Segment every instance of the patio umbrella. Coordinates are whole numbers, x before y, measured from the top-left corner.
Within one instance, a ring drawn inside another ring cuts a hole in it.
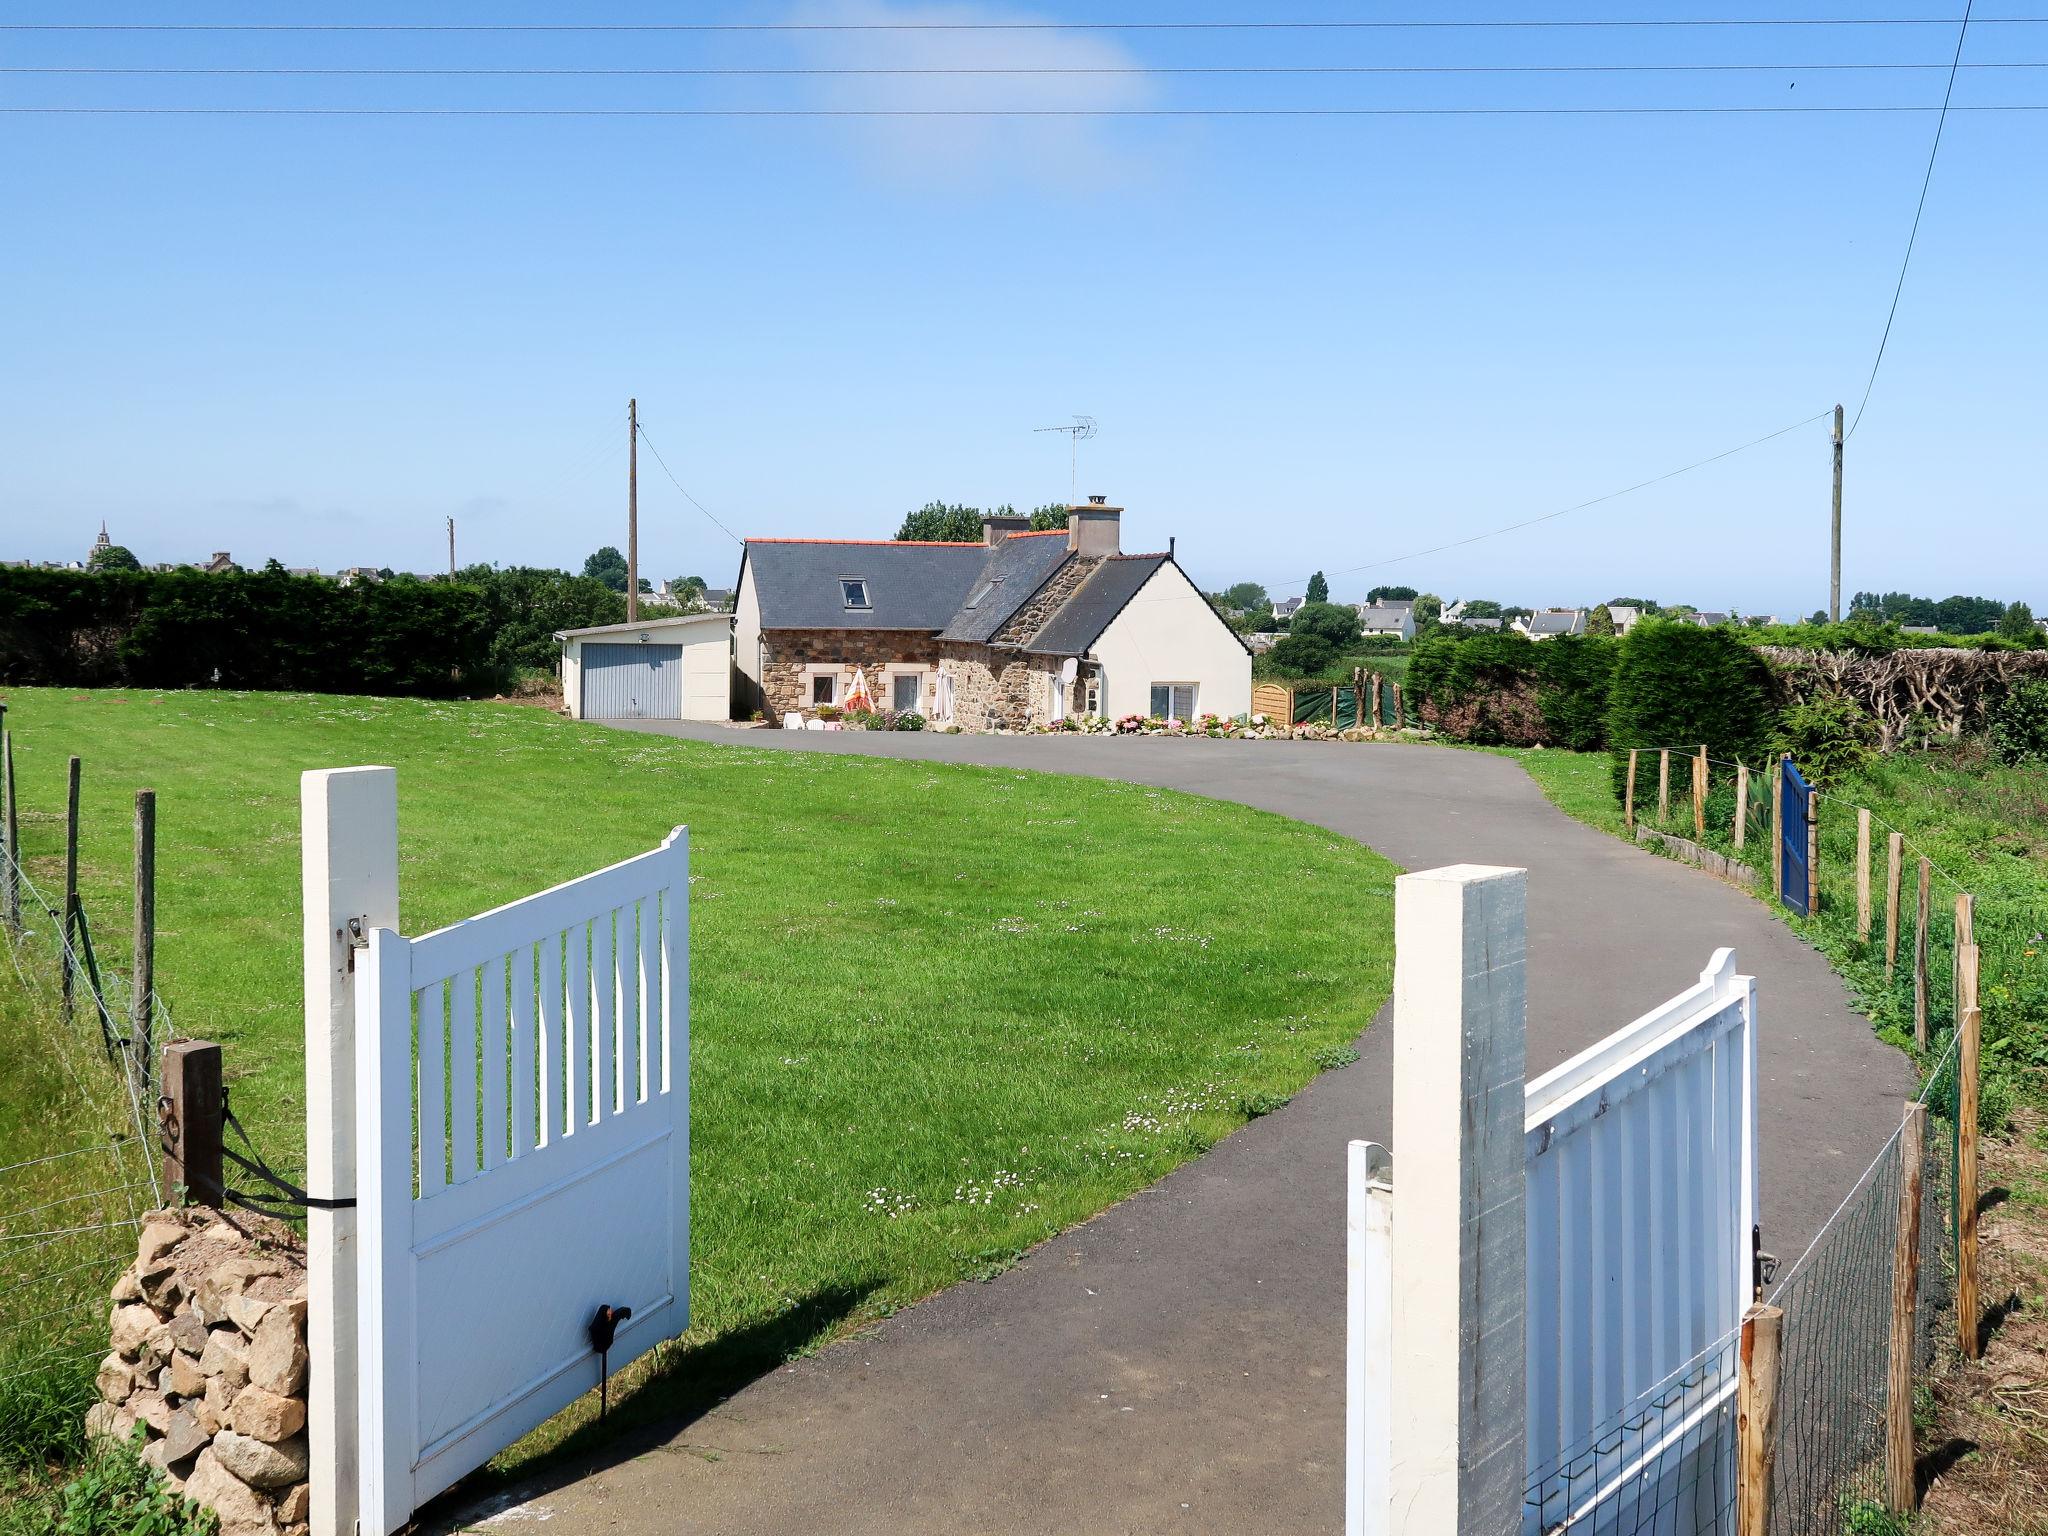
[[[844,707],[851,712],[871,712],[874,706],[868,693],[864,670],[856,667],[851,688]]]

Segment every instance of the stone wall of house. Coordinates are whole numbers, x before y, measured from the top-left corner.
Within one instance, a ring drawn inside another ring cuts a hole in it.
[[[1057,676],[1062,658],[1030,655],[1015,651],[995,651],[986,646],[950,643],[943,647],[939,663],[941,672],[954,678],[954,717],[952,723],[967,731],[1015,730],[1043,720],[1046,714],[1051,679]]]
[[[888,663],[935,666],[939,659],[939,644],[931,634],[919,631],[835,630],[763,631],[763,714],[773,721],[788,713],[812,714],[805,669],[814,665],[837,665],[849,680],[856,668],[863,670],[877,705],[888,704],[879,670]],[[847,688],[843,682],[840,692],[843,699]]]
[[[289,1227],[255,1216],[226,1219],[219,1211],[161,1210],[144,1219],[136,1257],[111,1290],[110,1349],[97,1374],[99,1401],[87,1414],[88,1434],[129,1439],[138,1423],[148,1427],[143,1459],[161,1469],[173,1487],[219,1514],[223,1536],[305,1536],[308,1505],[306,1282],[303,1250]]]
[[[1055,571],[1044,587],[1022,606],[997,632],[993,638],[997,644],[1023,644],[1036,634],[1088,576],[1101,566],[1103,559],[1077,557],[1069,559]]]

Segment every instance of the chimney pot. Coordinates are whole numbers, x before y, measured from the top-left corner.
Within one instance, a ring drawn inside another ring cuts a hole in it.
[[[1090,505],[1100,506],[1106,504],[1106,494],[1090,494],[1089,501]]]

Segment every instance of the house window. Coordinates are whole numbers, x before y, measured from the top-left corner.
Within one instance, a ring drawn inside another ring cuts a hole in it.
[[[822,705],[830,705],[836,702],[837,684],[838,680],[836,675],[828,673],[817,673],[812,676],[810,682],[810,701],[813,706]]]
[[[1185,722],[1194,718],[1197,685],[1193,683],[1166,683],[1154,682],[1150,689],[1150,712],[1153,717],[1175,719]]]
[[[897,711],[916,711],[920,707],[922,676],[916,673],[895,673],[891,679],[891,705]]]
[[[859,579],[841,579],[842,595],[845,608],[849,610],[869,610],[871,606],[865,582]]]
[[[969,598],[963,607],[967,610],[974,610],[1001,585],[1004,578],[996,577],[981,585]]]

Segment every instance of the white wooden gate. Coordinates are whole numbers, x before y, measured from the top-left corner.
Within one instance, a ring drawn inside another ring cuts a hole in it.
[[[1535,1081],[1520,1080],[1525,1007],[1521,871],[1454,867],[1397,881],[1395,1121],[1398,1179],[1378,1150],[1353,1142],[1351,1173],[1346,1527],[1351,1536],[1416,1536],[1513,1529],[1606,1536],[1733,1530],[1735,1337],[1751,1294],[1757,1215],[1754,980],[1736,974],[1733,950],[1717,950],[1697,984]]]
[[[600,1304],[631,1307],[608,1356],[612,1370],[688,1326],[688,834],[679,827],[656,850],[416,939],[376,929],[356,973],[359,1268],[360,1529],[375,1536],[399,1530],[418,1506],[597,1384],[598,1362],[586,1330]]]

